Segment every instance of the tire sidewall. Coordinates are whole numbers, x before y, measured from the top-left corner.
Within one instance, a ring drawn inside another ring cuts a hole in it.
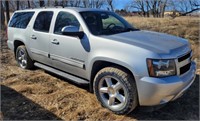
[[[95,95],[102,105],[103,106],[107,108],[117,114],[126,114],[133,110],[136,106],[134,105],[137,105],[137,95],[131,95],[133,94],[137,94],[137,90],[130,87],[132,87],[136,88],[133,81],[133,84],[129,84],[128,80],[124,80],[124,77],[121,76],[114,72],[110,71],[105,71],[107,72],[100,71],[100,73],[99,71],[95,77],[93,85]],[[106,76],[110,76],[114,78],[117,78],[121,83],[127,90],[127,96],[125,101],[125,105],[120,109],[118,110],[114,110],[105,104],[100,95],[99,88],[99,84],[101,79],[105,77]],[[130,108],[131,105],[131,110]]]
[[[16,59],[18,66],[24,69],[29,69],[33,68],[33,62],[30,58],[28,54],[25,46],[23,45],[17,47],[15,55],[16,55],[15,59]],[[25,67],[22,67],[19,62],[18,57],[18,53],[21,49],[24,53],[25,54],[27,63]]]

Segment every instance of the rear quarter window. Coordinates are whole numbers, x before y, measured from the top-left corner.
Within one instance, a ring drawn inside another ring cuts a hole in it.
[[[9,24],[9,27],[11,27],[25,29],[29,23],[31,19],[34,14],[34,12],[16,12],[18,13],[14,13],[13,18],[12,16],[11,20]]]
[[[53,16],[53,12],[51,11],[44,11],[40,12],[37,16],[34,24],[34,28],[33,26],[34,30],[44,32],[49,32],[49,30],[51,22]]]

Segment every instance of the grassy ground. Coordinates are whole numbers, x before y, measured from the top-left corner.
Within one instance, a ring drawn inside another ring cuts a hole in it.
[[[104,108],[100,106],[98,102],[93,94],[88,92],[88,87],[76,85],[72,83],[67,80],[46,72],[40,69],[28,70],[24,70],[16,66],[16,63],[14,59],[14,54],[8,48],[5,42],[5,37],[1,34],[1,43],[0,61],[1,65],[0,70],[1,98],[1,108],[0,119],[8,120],[12,120],[16,119],[20,120],[24,119],[28,120],[40,120],[38,119],[49,120],[61,119],[64,120],[96,120],[165,120],[169,119],[174,120],[199,120],[199,77],[198,72],[197,77],[195,81],[187,92],[180,98],[173,102],[171,102],[164,107],[160,109],[153,112],[143,112],[140,108],[136,110],[129,115],[123,116],[116,115]],[[177,26],[179,26],[178,21],[182,21],[184,23],[182,19],[178,19],[173,20],[167,19],[157,19],[135,18],[126,18],[131,22],[135,23],[138,28],[159,31],[169,33],[173,30],[167,30],[171,27],[178,28]],[[191,25],[187,28],[198,26],[198,24],[192,21],[187,23]],[[190,39],[191,43],[198,43],[198,38]],[[173,32],[179,33],[179,29],[186,28],[183,26]],[[194,58],[198,58],[198,52],[197,54]],[[196,34],[194,35],[191,34],[191,36],[196,36]],[[164,25],[165,22],[169,24]],[[194,47],[195,53],[196,51]]]

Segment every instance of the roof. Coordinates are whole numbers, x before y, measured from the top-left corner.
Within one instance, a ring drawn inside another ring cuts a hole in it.
[[[39,10],[37,11],[46,10],[53,10],[51,11],[56,10],[72,10],[77,12],[92,11],[107,11],[105,10],[99,9],[89,8],[85,8],[71,7],[63,7],[65,8],[61,7],[42,7],[44,8],[39,8],[29,9],[19,10],[16,12],[28,11]]]

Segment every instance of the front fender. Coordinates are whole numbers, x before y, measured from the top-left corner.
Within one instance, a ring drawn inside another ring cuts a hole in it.
[[[132,74],[136,74],[136,73],[130,65],[124,61],[123,61],[116,59],[108,57],[95,57],[91,62],[89,68],[90,66],[89,70],[90,74],[89,76],[91,76],[91,74],[92,68],[95,62],[98,61],[103,61],[112,63],[122,66],[126,68],[132,72]]]
[[[154,56],[156,59],[156,55],[146,51],[135,51],[128,48],[127,49],[127,50],[118,49],[118,52],[116,48],[115,50],[104,48],[102,48],[97,51],[94,52],[89,56],[88,63],[86,63],[87,70],[88,76],[87,78],[90,79],[92,71],[93,66],[96,61],[103,61],[113,63],[119,65],[128,69],[133,75],[134,76],[148,76],[148,71],[147,66],[146,59]]]

